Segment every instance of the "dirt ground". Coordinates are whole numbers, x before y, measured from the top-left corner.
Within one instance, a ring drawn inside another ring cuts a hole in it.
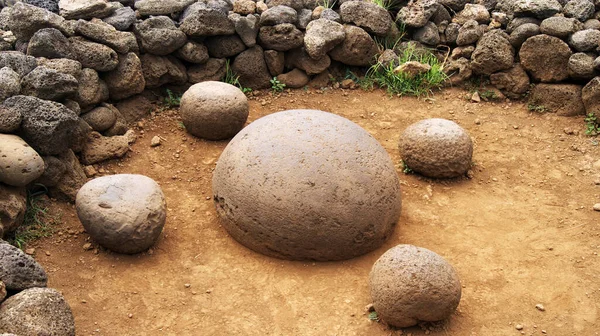
[[[54,236],[35,243],[36,257],[49,273],[49,285],[62,291],[73,309],[78,335],[479,335],[600,335],[600,213],[591,209],[600,199],[600,157],[597,139],[585,136],[583,118],[568,118],[528,112],[524,103],[472,103],[465,99],[465,90],[448,89],[428,101],[411,98],[389,98],[384,92],[300,90],[271,99],[269,93],[251,101],[250,121],[277,111],[298,108],[320,109],[339,114],[361,125],[379,140],[397,164],[402,185],[403,207],[400,222],[392,238],[383,247],[365,256],[342,262],[320,263],[285,261],[262,256],[238,244],[219,226],[211,197],[211,173],[226,142],[205,142],[184,133],[175,111],[164,111],[140,123],[135,132],[141,135],[125,158],[99,166],[105,174],[134,173],[150,176],[161,185],[168,201],[168,219],[159,243],[147,253],[131,256],[116,255],[94,245],[90,251],[82,247],[89,241],[70,204],[55,202],[52,209],[62,212],[62,223]],[[391,246],[404,243],[430,248],[447,259],[458,271],[463,287],[462,300],[456,313],[447,321],[397,331],[368,319],[365,308],[370,302],[368,275],[373,262]],[[434,116],[454,120],[469,131],[475,145],[472,177],[449,181],[436,181],[403,173],[397,146],[400,133],[411,123]],[[157,134],[166,139],[160,147],[150,147],[150,139]],[[545,312],[535,308],[542,303]]]

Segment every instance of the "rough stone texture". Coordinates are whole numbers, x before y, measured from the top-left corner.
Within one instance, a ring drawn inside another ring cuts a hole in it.
[[[77,194],[76,207],[79,218],[86,230],[94,240],[106,248],[119,253],[130,254],[138,253],[148,249],[156,242],[164,226],[166,217],[166,203],[164,195],[158,184],[148,177],[140,175],[119,174],[97,178],[85,184]]]
[[[7,292],[4,284],[1,280],[0,282],[0,303],[2,303],[5,299],[7,295]],[[2,334],[2,336],[15,336],[17,335],[11,334]]]
[[[74,57],[69,41],[59,30],[52,28],[45,28],[36,32],[32,37],[28,44],[27,50],[27,54],[35,57],[58,58],[68,58],[73,59]]]
[[[54,13],[58,13],[59,11],[59,5],[58,7],[59,0],[24,0],[22,2],[42,8]],[[5,2],[9,2],[10,0],[9,1],[5,1]]]
[[[50,335],[75,336],[75,324],[72,312],[68,304],[62,295],[54,289],[46,288],[32,288],[23,291],[5,300],[0,306],[0,331],[7,333],[13,333],[17,335]]]
[[[521,65],[517,63],[510,69],[495,73],[490,76],[490,80],[492,84],[506,95],[512,98],[516,98],[528,91],[530,87],[530,81],[528,75]]]
[[[106,103],[102,103],[102,106],[111,109],[117,117],[115,124],[110,128],[106,131],[104,133],[105,136],[110,137],[117,136],[126,135],[129,130],[128,125],[127,127],[127,122],[118,109],[114,105]],[[137,138],[132,130],[128,135],[130,142],[133,142]]]
[[[70,37],[69,39],[72,50],[77,60],[81,63],[83,68],[91,68],[97,71],[110,71],[116,68],[119,62],[118,54],[111,48],[102,44],[89,41],[82,37]]]
[[[413,124],[406,128],[400,137],[399,146],[403,162],[410,168],[416,172],[428,177],[437,178],[451,178],[460,176],[465,174],[472,164],[473,145],[470,137],[464,129],[454,122],[443,119],[427,119]]]
[[[582,97],[585,108],[586,113],[594,113],[599,116],[600,112],[600,77],[597,76],[587,83],[582,90]]]
[[[3,104],[8,110],[18,111],[23,117],[21,125],[21,134],[26,142],[41,155],[52,155],[60,153],[68,149],[71,145],[78,120],[77,114],[63,105],[59,103],[48,101],[33,97],[18,95],[7,99]]]
[[[234,0],[233,3],[233,11],[236,13],[244,15],[253,14],[256,12],[256,2],[251,0]]]
[[[574,18],[582,22],[586,21],[587,19],[591,18],[595,11],[594,3],[590,0],[569,0],[563,8],[563,14],[567,17]]]
[[[204,44],[208,50],[208,54],[212,57],[217,58],[228,58],[236,55],[240,53],[246,49],[246,46],[239,36],[234,34],[235,35],[231,35],[210,37],[205,40]]]
[[[533,16],[539,19],[544,19],[552,16],[556,14],[561,11],[562,7],[558,1],[554,0],[515,0],[512,6],[515,16]]]
[[[67,166],[56,156],[44,156],[44,162],[45,166],[44,173],[41,177],[36,180],[36,183],[40,183],[47,187],[53,187],[57,185],[64,174],[67,170]]]
[[[141,62],[137,55],[133,53],[127,53],[129,54],[119,56],[117,67],[104,75],[103,79],[108,86],[111,100],[120,100],[142,92],[145,87],[145,81]]]
[[[111,6],[107,0],[59,0],[59,12],[61,16],[68,20],[86,19],[99,18],[103,18],[113,13],[116,8]]]
[[[56,70],[47,68],[43,66],[39,66],[21,79],[21,94],[36,97],[41,99],[58,101],[74,93],[78,90],[78,82],[76,78],[68,74],[64,74],[56,71]]]
[[[20,111],[12,110],[14,109],[9,109],[1,105],[0,106],[0,133],[13,133],[17,131],[20,127],[22,120],[22,115]]]
[[[368,66],[372,64],[376,61],[376,56],[378,52],[378,48],[376,43],[366,31],[359,27],[351,25],[344,25],[345,38],[344,41],[329,52],[330,57],[335,60],[351,66]]]
[[[102,80],[99,77],[98,73],[92,69],[87,68],[82,70],[80,76],[78,77],[79,87],[73,99],[79,104],[81,108],[86,108],[90,106],[96,105],[109,99],[109,92],[107,84]]]
[[[260,46],[257,45],[246,50],[238,55],[234,60],[231,67],[232,71],[239,77],[239,83],[244,87],[248,87],[254,89],[260,89],[269,88],[271,85],[270,80],[272,79],[264,59],[263,50]]]
[[[527,24],[524,24],[514,29],[510,36],[509,40],[512,46],[518,49],[527,39],[533,36],[540,34],[540,26],[530,23]]]
[[[390,15],[387,10],[371,2],[355,1],[350,1],[343,3],[340,7],[340,14],[343,22],[348,23],[352,23],[366,30],[367,31],[376,35],[383,36],[387,34],[393,23]]]
[[[472,70],[470,61],[463,57],[455,60],[451,60],[448,65],[444,69],[445,73],[450,76],[449,80],[451,85],[456,85],[462,83],[471,78],[473,74],[473,70]]]
[[[326,19],[317,19],[319,20],[312,21],[308,24],[304,38],[304,45],[306,50],[310,57],[317,59],[324,56],[336,46],[344,41],[345,35],[344,27],[339,23]]]
[[[47,283],[47,275],[43,268],[31,257],[19,249],[9,244],[4,243],[0,243],[0,279],[5,285],[7,290],[16,291],[20,291],[34,287],[45,287]],[[7,331],[2,328],[2,321],[4,314],[0,313],[0,331]],[[0,306],[0,311],[3,311],[2,306]]]
[[[157,88],[170,83],[178,85],[181,85],[186,83],[188,79],[185,66],[176,58],[173,56],[157,56],[149,54],[143,54],[141,58],[143,72],[146,85],[144,86],[147,88]]]
[[[175,55],[179,58],[190,63],[200,64],[208,62],[209,57],[208,50],[204,44],[192,41],[189,41],[183,45],[180,49],[178,49]]]
[[[463,10],[456,14],[452,20],[454,22],[459,24],[463,24],[470,20],[474,20],[481,24],[489,23],[490,19],[490,14],[486,7],[482,5],[476,4],[466,4]]]
[[[147,115],[153,110],[153,106],[149,99],[148,99],[142,95],[137,95],[121,101],[117,103],[116,107],[120,112],[128,124],[138,120]]]
[[[98,19],[94,19],[90,21],[80,20],[76,24],[75,29],[78,34],[82,35],[91,40],[99,43],[104,44],[113,49],[118,53],[136,52],[139,50],[138,43],[134,34],[130,32],[122,32],[117,30],[112,26]]]
[[[440,41],[439,31],[437,26],[432,22],[428,22],[427,24],[417,30],[413,35],[414,40],[426,45],[433,46],[437,46]]]
[[[579,52],[581,53],[575,53],[569,58],[568,65],[569,76],[574,79],[579,79],[588,80],[594,77],[596,73],[594,67],[595,55],[590,53],[588,54]]]
[[[256,43],[257,36],[259,31],[259,27],[258,23],[259,19],[254,15],[247,15],[245,18],[237,14],[229,15],[229,19],[234,23],[235,30],[242,40],[247,47],[253,47]]]
[[[0,54],[0,68],[6,67],[10,68],[21,76],[25,75],[32,71],[37,65],[37,61],[34,57],[25,55],[23,53],[16,51],[2,51]]]
[[[264,55],[265,61],[270,74],[275,77],[282,73],[283,73],[285,64],[285,57],[283,52],[279,52],[274,50],[265,50]]]
[[[480,26],[477,21],[473,20],[469,20],[462,25],[458,31],[458,35],[456,38],[456,44],[459,46],[464,46],[476,43],[483,35],[484,31]]]
[[[249,111],[249,107],[247,99],[240,89],[232,85],[225,83],[213,81],[209,81],[193,85],[182,96],[180,108],[181,117],[187,131],[194,136],[210,140],[221,140],[231,138],[241,130],[247,119]]]
[[[472,68],[476,73],[481,74],[489,75],[495,72],[507,69],[513,66],[514,56],[514,49],[506,38],[506,35],[499,31],[495,30],[484,34],[478,43],[475,50],[472,55],[472,60],[471,64]]]
[[[226,72],[226,59],[221,59],[211,58],[205,63],[201,64],[192,66],[188,68],[188,81],[191,83],[197,83],[205,81],[219,81],[225,76]]]
[[[135,3],[135,7],[142,16],[159,15],[167,15],[183,11],[187,7],[197,1],[195,0],[136,0]]]
[[[285,23],[295,24],[298,19],[297,15],[297,11],[287,6],[275,6],[270,8],[264,12],[260,16],[260,22],[259,22],[261,26],[272,26]]]
[[[584,29],[593,29],[600,30],[600,20],[596,19],[590,19],[584,22],[583,30]]]
[[[40,155],[33,149],[22,139],[16,135],[6,134],[0,134],[0,182],[17,187],[25,186],[42,175],[44,171],[44,162]]]
[[[56,70],[56,71],[61,73],[70,75],[77,79],[81,76],[82,72],[82,67],[79,61],[63,58],[59,59],[55,59],[37,58],[37,62],[39,66],[43,66],[47,68]]]
[[[134,30],[138,39],[138,41],[143,51],[156,55],[163,56],[171,54],[184,45],[187,41],[187,37],[184,32],[178,29],[173,21],[169,17],[163,16],[156,16],[145,20],[138,24],[134,24]]]
[[[530,92],[529,97],[528,104],[541,107],[548,112],[553,112],[559,115],[566,116],[573,116],[585,114],[585,108],[582,97],[582,86],[573,84],[544,84],[542,83],[535,86]]]
[[[62,199],[68,202],[75,202],[76,195],[79,190],[87,180],[87,177],[81,165],[72,150],[68,150],[58,155],[58,158],[65,168],[65,172],[60,177],[54,186],[49,188],[51,197]]]
[[[0,86],[0,102],[4,100],[9,97],[19,94],[21,89],[20,80],[20,75],[9,67],[4,67],[0,69],[0,83],[3,83]]]
[[[391,234],[399,218],[401,205],[399,182],[394,166],[388,154],[374,138],[357,125],[339,116],[316,110],[293,110],[271,114],[252,123],[231,140],[219,159],[213,177],[214,202],[223,225],[232,237],[250,249],[273,257],[296,260],[340,260],[352,258],[369,252],[381,246]],[[295,132],[290,133],[290,124]]]
[[[331,64],[331,59],[327,55],[316,60],[310,57],[306,51],[302,48],[303,49],[296,49],[292,51],[287,54],[285,59],[286,67],[291,68],[298,68],[304,71],[309,75],[314,75],[319,74],[323,72],[328,69]]]
[[[306,73],[299,69],[293,69],[293,70],[284,74],[277,75],[277,80],[284,84],[286,88],[301,88],[307,85],[309,81],[309,78]]]
[[[584,29],[576,32],[569,37],[569,45],[573,47],[576,50],[582,52],[594,50],[599,46],[600,40],[600,31],[592,29]]]
[[[404,23],[407,27],[413,27],[417,28],[422,27],[431,19],[438,10],[439,5],[437,0],[417,0],[415,1],[411,1],[405,6],[401,8],[397,15],[397,21]],[[360,15],[359,13],[356,14]]]
[[[26,192],[25,188],[21,187],[13,187],[0,183],[0,238],[2,238],[5,233],[12,232],[23,223],[27,205]],[[3,300],[2,296],[0,292],[0,302]],[[0,287],[6,287],[3,283]]]
[[[577,20],[572,18],[568,18],[557,16],[555,17],[551,17],[542,21],[540,27],[541,33],[561,38],[565,38],[579,30],[583,29],[581,23]]]
[[[117,117],[111,109],[104,107],[97,107],[81,116],[82,119],[87,122],[94,131],[101,132],[105,131],[112,127],[116,121]]]
[[[568,70],[568,63],[571,56],[572,52],[568,45],[559,38],[543,34],[528,38],[521,47],[519,54],[521,64],[531,75],[534,80],[544,82],[557,82],[567,79],[569,75]]]
[[[101,162],[106,160],[123,157],[129,150],[129,144],[135,141],[135,136],[131,130],[127,134],[118,136],[105,137],[96,132],[89,133],[87,141],[81,153],[81,162],[86,165],[89,165]]]
[[[198,2],[188,8],[181,23],[180,28],[185,34],[191,37],[216,36],[219,35],[230,35],[235,33],[235,26],[228,18],[227,13],[217,9],[208,6],[201,2]]]
[[[330,8],[325,8],[321,14],[320,19],[327,19],[336,22],[340,23],[341,21],[341,17],[337,12]]]
[[[439,3],[447,7],[453,11],[458,12],[463,9],[465,5],[470,1],[468,0],[438,0]]]
[[[517,17],[510,20],[510,21],[507,25],[505,30],[508,34],[512,33],[512,31],[522,24],[531,23],[538,25],[540,25],[541,21],[535,18],[529,17]]]
[[[55,28],[59,30],[67,36],[72,36],[74,32],[73,28],[63,17],[41,8],[23,3],[24,2],[17,2],[12,8],[9,14],[9,28],[19,40],[27,41],[39,30],[45,28]]]
[[[282,24],[274,26],[264,26],[259,29],[258,40],[261,46],[265,48],[280,51],[286,51],[302,47],[304,42],[304,34],[292,24]]]
[[[450,57],[455,60],[461,58],[465,58],[470,59],[471,56],[475,48],[474,46],[470,45],[468,46],[460,46],[453,49]]]
[[[428,64],[421,63],[417,61],[409,61],[400,65],[394,69],[394,73],[404,73],[407,77],[412,78],[421,74],[426,73],[431,70],[431,66]]]
[[[409,245],[398,245],[385,252],[374,264],[369,277],[369,285],[374,308],[380,318],[389,325],[401,328],[410,327],[416,325],[420,322],[431,322],[446,319],[456,310],[461,298],[461,283],[455,270],[447,261],[437,254],[427,249]]]
[[[129,29],[133,23],[135,23],[136,18],[134,10],[130,7],[124,7],[122,8],[116,9],[114,13],[108,17],[104,18],[103,21],[109,24],[119,31],[125,31]]]

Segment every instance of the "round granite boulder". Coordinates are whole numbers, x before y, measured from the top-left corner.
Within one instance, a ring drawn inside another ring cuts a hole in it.
[[[192,86],[182,95],[180,106],[180,111],[183,123],[189,133],[197,137],[212,140],[221,140],[230,138],[237,134],[243,127],[247,119],[249,112],[249,107],[247,98],[240,89],[230,84],[214,81],[205,81]]]
[[[290,110],[269,115],[253,122],[232,139],[220,157],[213,176],[213,194],[217,212],[225,228],[233,238],[250,249],[266,255],[283,259],[328,261],[349,259],[369,252],[381,246],[392,233],[400,217],[401,195],[397,173],[387,152],[369,133],[354,123],[340,116],[318,110]]]
[[[400,138],[399,144],[402,160],[406,166],[418,173],[431,178],[451,178],[464,175],[472,165],[473,144],[471,138],[464,129],[454,122],[443,119],[426,119],[411,125],[404,131]]]
[[[413,326],[421,322],[431,322],[445,319],[453,313],[459,304],[461,296],[461,286],[460,281],[453,267],[439,255],[427,249],[409,245],[399,245],[390,249],[376,261],[370,273],[369,283],[374,309],[382,320],[392,326],[403,328]]]
[[[86,230],[94,240],[106,248],[115,252],[127,254],[135,254],[148,249],[154,244],[162,231],[166,218],[166,204],[164,196],[158,184],[148,177],[140,175],[119,174],[97,178],[85,184],[79,191],[76,198],[76,207],[79,218]]]

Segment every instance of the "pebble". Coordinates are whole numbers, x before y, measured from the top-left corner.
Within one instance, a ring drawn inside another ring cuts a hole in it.
[[[480,119],[475,119],[474,122],[476,125],[481,125],[481,123]]]
[[[128,314],[128,318],[133,318],[133,314],[129,313],[131,314]]]
[[[191,284],[187,283],[185,284],[184,285],[185,288],[190,288],[191,286]]]
[[[86,243],[82,246],[83,250],[87,251],[92,249],[92,244],[90,243]]]
[[[535,307],[540,311],[545,311],[545,307],[541,304],[537,304]]]
[[[98,174],[97,173],[96,169],[93,166],[89,165],[83,167],[85,173],[87,177],[93,177]]]
[[[34,249],[36,248],[29,248],[25,250],[25,253],[29,255],[34,255],[36,250]]]
[[[159,136],[154,136],[151,140],[151,147],[156,147],[160,145],[161,145],[161,140]]]
[[[594,203],[593,210],[598,211],[600,211],[600,203],[596,203],[595,205]]]
[[[518,325],[515,325],[515,329],[518,330],[523,330],[524,328],[524,326],[520,324],[516,324]]]
[[[471,97],[471,101],[476,102],[474,103],[479,103],[481,100],[480,96],[478,92],[475,92]]]

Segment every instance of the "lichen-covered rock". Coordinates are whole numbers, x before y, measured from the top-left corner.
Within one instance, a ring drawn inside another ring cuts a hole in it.
[[[352,23],[375,35],[384,36],[388,33],[393,23],[390,15],[387,10],[371,2],[355,1],[350,1],[343,3],[340,7],[340,14],[343,22],[348,23]]]
[[[595,11],[594,3],[590,0],[570,0],[564,5],[563,10],[563,14],[567,17],[574,18],[582,22],[586,21],[587,19],[591,18]]]
[[[260,22],[259,22],[261,26],[272,26],[285,23],[295,24],[298,18],[296,10],[290,7],[286,6],[275,6],[270,8],[264,12],[260,16]]]
[[[185,66],[176,58],[173,56],[158,56],[150,54],[143,54],[141,58],[144,79],[146,88],[156,88],[169,83],[181,85],[186,83],[188,79]]]
[[[30,288],[10,297],[0,305],[0,331],[17,335],[50,335],[75,336],[75,324],[72,312],[68,304],[60,293],[53,289],[47,288]]]
[[[82,37],[78,36],[69,38],[71,44],[71,48],[77,60],[81,63],[84,68],[91,68],[97,71],[105,72],[106,71],[110,71],[116,68],[119,63],[119,55],[111,48],[102,44],[90,41]]]
[[[259,44],[266,49],[281,51],[286,51],[302,47],[304,42],[304,34],[292,24],[282,24],[274,26],[264,26],[260,28],[258,36]]]
[[[67,36],[71,36],[75,33],[73,27],[62,17],[45,9],[23,3],[24,2],[17,2],[12,8],[9,14],[9,28],[19,40],[27,41],[39,30],[45,28],[55,28],[57,29]]]
[[[21,81],[21,94],[36,97],[41,99],[58,101],[76,92],[78,88],[78,82],[76,78],[68,74],[64,74],[52,69],[43,66],[39,66],[23,77]]]
[[[512,10],[516,16],[533,16],[539,19],[544,19],[552,16],[556,14],[561,11],[562,7],[560,3],[556,0],[515,0],[512,6]]]
[[[106,248],[119,253],[130,254],[138,253],[148,249],[155,243],[163,229],[166,217],[166,203],[164,195],[158,184],[148,177],[140,175],[119,174],[97,178],[85,184],[77,194],[76,203],[77,214],[86,230],[94,240]]]
[[[4,100],[9,97],[19,94],[21,88],[20,83],[20,77],[18,73],[8,67],[0,68],[0,82],[3,85],[0,85],[0,102]],[[0,129],[0,133],[2,132]]]
[[[465,130],[457,124],[451,121],[443,119],[426,119],[411,125],[405,129],[400,138],[399,147],[403,163],[416,172],[428,177],[437,178],[454,178],[465,174],[471,166],[472,162],[473,146],[471,138]]]
[[[86,108],[90,106],[96,105],[109,99],[109,92],[107,84],[102,80],[99,77],[98,73],[94,70],[89,68],[84,68],[81,72],[80,76],[78,77],[79,87],[73,99],[79,104],[81,108]]]
[[[471,67],[476,73],[488,75],[498,71],[505,70],[513,66],[514,58],[514,49],[508,40],[506,35],[500,31],[494,30],[484,34],[478,43],[475,50],[472,55]]]
[[[235,35],[216,36],[207,38],[204,42],[204,44],[208,50],[208,54],[212,57],[219,58],[228,58],[236,55],[240,53],[246,49],[246,46],[242,40],[239,36],[234,34]]]
[[[263,49],[257,45],[246,50],[238,55],[233,61],[231,69],[239,78],[239,83],[244,87],[248,87],[254,89],[263,89],[271,86],[270,80],[272,78],[267,67],[263,53]]]
[[[596,76],[596,72],[594,66],[595,55],[590,53],[581,53],[575,53],[569,58],[568,65],[569,76],[574,79],[588,80]]]
[[[219,81],[225,76],[226,72],[226,59],[209,58],[208,61],[202,64],[194,65],[187,69],[188,79],[189,83],[199,83],[205,81]]]
[[[196,2],[196,0],[136,0],[135,3],[135,7],[142,16],[159,15],[168,15],[180,12],[189,6]]]
[[[59,30],[52,28],[45,28],[36,32],[32,37],[28,44],[27,50],[27,54],[35,57],[58,58],[68,58],[73,59],[74,57],[69,41]]]
[[[209,57],[208,50],[204,44],[192,41],[188,41],[180,49],[176,50],[178,51],[174,54],[179,58],[190,63],[200,64],[208,62]]]
[[[213,176],[214,201],[223,225],[232,237],[254,251],[278,258],[298,260],[343,260],[367,253],[379,247],[391,234],[399,218],[401,203],[398,177],[388,154],[374,138],[357,125],[339,116],[316,110],[294,110],[276,113],[259,119],[242,130],[229,144],[220,157]],[[294,125],[293,135],[289,131],[289,125]]]
[[[339,23],[326,19],[319,19],[310,22],[307,27],[304,39],[304,46],[310,57],[317,59],[324,56],[336,46],[344,41],[345,35],[344,27]]]
[[[18,95],[8,98],[3,104],[5,108],[21,114],[23,118],[20,127],[22,136],[27,143],[41,155],[52,155],[60,153],[68,149],[72,144],[75,129],[78,123],[78,117],[76,113],[59,103],[49,101],[29,96]]]
[[[117,8],[113,14],[103,19],[103,21],[109,24],[119,31],[127,31],[136,20],[135,11],[130,7],[124,7],[122,8]]]
[[[37,62],[35,58],[31,56],[28,56],[20,52],[16,51],[2,51],[0,54],[0,68],[8,67],[19,74],[19,76],[23,76],[27,74],[33,70],[37,66]]]
[[[593,29],[584,29],[586,30],[581,30],[574,33],[570,36],[568,41],[570,46],[572,46],[576,50],[582,52],[594,50],[599,47],[600,39],[600,31]]]
[[[568,45],[559,38],[543,34],[531,37],[524,42],[519,52],[519,56],[521,64],[531,75],[534,80],[544,82],[558,82],[567,79],[569,75],[568,70],[568,63],[571,56],[572,52]]]
[[[119,31],[112,26],[99,19],[94,19],[90,21],[82,20],[78,21],[75,27],[77,33],[93,41],[104,44],[113,49],[118,53],[136,52],[139,50],[138,43],[134,34],[130,32],[125,32]]]
[[[183,95],[181,101],[180,111],[182,119],[187,131],[194,136],[210,140],[221,140],[231,138],[241,130],[247,119],[249,111],[249,107],[247,99],[240,89],[232,85],[225,83],[213,81],[208,81],[193,85]]]
[[[345,38],[344,41],[329,52],[330,57],[335,60],[351,66],[368,66],[375,63],[378,50],[377,44],[375,42],[367,32],[361,28],[351,25],[344,25]]]
[[[20,291],[34,287],[45,287],[47,283],[47,275],[43,268],[32,258],[19,249],[9,244],[4,243],[0,243],[0,279],[5,285],[7,290],[14,291]],[[8,331],[2,328],[2,321],[6,316],[0,312],[0,331]],[[0,306],[0,311],[3,311],[2,306]]]
[[[129,150],[129,144],[135,142],[135,136],[132,131],[128,131],[125,135],[105,137],[96,132],[89,133],[87,141],[81,153],[81,160],[83,164],[88,165],[95,164],[106,160],[123,157]]]
[[[0,239],[7,233],[15,230],[23,223],[27,206],[26,191],[25,187],[13,187],[0,183]],[[2,294],[1,295],[2,288],[0,288],[0,303],[3,299]],[[5,288],[3,282],[0,286]]]
[[[103,79],[108,86],[111,99],[118,100],[126,98],[142,92],[145,87],[145,81],[141,62],[137,55],[133,53],[127,53],[129,54],[119,56],[117,67],[103,76]]]
[[[490,77],[491,84],[503,92],[502,93],[512,98],[517,98],[528,91],[530,87],[530,81],[528,75],[521,65],[517,63],[512,68],[492,74]]]
[[[555,17],[551,17],[542,21],[540,27],[541,33],[561,38],[565,38],[574,33],[578,31],[583,29],[582,23],[575,19],[557,16]]]
[[[138,40],[143,51],[152,54],[162,56],[168,55],[180,48],[187,42],[187,37],[185,33],[179,29],[178,29],[173,20],[166,16],[155,16],[134,25],[134,30],[138,38]]]
[[[438,10],[439,5],[437,0],[414,0],[416,1],[411,1],[405,6],[401,8],[397,15],[396,20],[404,24],[409,27],[414,27],[416,28],[423,27]]]
[[[448,262],[436,253],[426,249],[410,245],[397,245],[384,253],[374,264],[369,277],[369,285],[374,308],[379,318],[389,325],[401,328],[410,327],[422,322],[432,322],[446,319],[456,310],[461,298],[461,283],[455,270]]]
[[[582,98],[582,86],[573,84],[551,84],[539,83],[531,91],[529,95],[528,104],[537,107],[546,112],[551,112],[563,116],[575,116],[584,114],[585,108]]]
[[[219,35],[230,35],[236,32],[233,22],[228,19],[228,13],[217,8],[211,7],[201,2],[198,2],[187,8],[184,14],[184,18],[181,22],[180,29],[187,35],[191,37],[216,36]]]
[[[116,8],[107,0],[59,0],[59,12],[61,16],[68,20],[88,19],[97,18],[103,18],[108,16],[113,13]]]

